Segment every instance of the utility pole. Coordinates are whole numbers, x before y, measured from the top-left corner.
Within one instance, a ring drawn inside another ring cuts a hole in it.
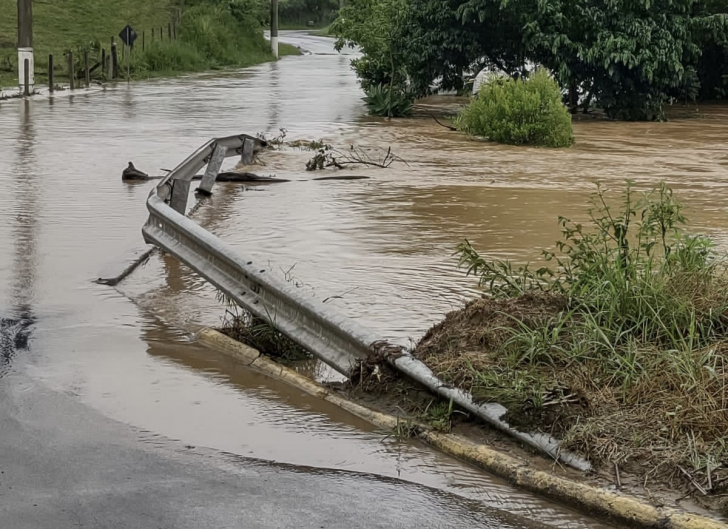
[[[23,86],[26,76],[26,59],[28,71],[27,78],[29,82],[28,90],[33,94],[34,82],[34,65],[33,40],[32,0],[17,0],[18,18],[18,40],[17,44],[18,58],[18,82],[22,92]]]
[[[270,38],[271,46],[271,50],[276,59],[280,58],[279,57],[278,42],[278,0],[271,0],[271,40]]]

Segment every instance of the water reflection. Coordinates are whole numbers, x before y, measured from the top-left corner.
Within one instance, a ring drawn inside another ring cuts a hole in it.
[[[36,156],[35,149],[36,136],[32,113],[32,102],[26,99],[22,103],[19,129],[16,144],[16,164],[7,182],[14,191],[14,201],[11,212],[13,228],[11,235],[14,241],[13,274],[8,317],[0,318],[0,377],[5,371],[17,352],[28,348],[32,327],[35,322],[34,307],[35,294],[34,288],[37,271],[37,250],[36,245],[38,217],[38,204],[42,196],[39,181],[40,177],[35,169]]]

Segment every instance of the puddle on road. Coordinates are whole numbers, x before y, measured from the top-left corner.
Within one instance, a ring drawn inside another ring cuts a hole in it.
[[[558,238],[557,215],[580,217],[596,179],[616,189],[626,177],[645,187],[665,178],[688,205],[693,228],[728,243],[725,190],[728,185],[728,108],[705,106],[699,119],[647,124],[592,122],[576,123],[576,146],[563,152],[482,144],[443,129],[427,116],[389,122],[365,117],[347,56],[307,55],[220,76],[199,76],[110,87],[89,95],[82,91],[51,98],[0,103],[0,173],[6,176],[6,193],[0,195],[0,318],[33,315],[29,338],[33,357],[12,359],[54,388],[69,393],[112,417],[163,436],[243,455],[297,464],[369,472],[419,482],[560,527],[600,527],[595,522],[517,490],[417,444],[387,442],[369,426],[323,403],[245,370],[190,343],[186,333],[198,325],[218,324],[222,311],[212,288],[174,259],[157,255],[116,290],[90,283],[108,264],[126,255],[139,243],[150,184],[122,185],[119,173],[130,159],[147,173],[174,166],[212,135],[288,129],[288,139],[322,139],[340,148],[353,144],[392,150],[410,163],[385,170],[359,169],[345,173],[372,177],[366,180],[312,181],[329,173],[306,173],[301,170],[310,153],[292,150],[270,155],[262,172],[293,180],[276,186],[219,185],[214,196],[194,215],[196,220],[267,270],[295,282],[304,294],[323,301],[384,337],[407,343],[475,293],[473,280],[454,267],[453,247],[466,236],[483,254],[522,261],[535,259]],[[321,51],[330,41],[297,36],[302,46]],[[457,106],[449,98],[434,98],[432,106]]]

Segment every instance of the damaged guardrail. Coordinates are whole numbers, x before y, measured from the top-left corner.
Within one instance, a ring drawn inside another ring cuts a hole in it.
[[[177,257],[239,305],[265,321],[342,374],[347,376],[358,361],[378,353],[400,372],[522,442],[577,469],[586,470],[591,468],[589,462],[578,456],[560,449],[560,442],[547,434],[518,432],[500,418],[506,411],[504,407],[496,403],[476,404],[468,393],[451,387],[435,376],[427,366],[399,347],[380,341],[354,322],[320,303],[315,303],[282,281],[266,273],[221,240],[185,216],[191,180],[198,170],[208,165],[198,191],[209,195],[225,157],[240,155],[246,163],[252,162],[253,152],[263,142],[246,134],[210,140],[179,165],[152,190],[146,203],[150,215],[142,230],[146,242],[157,246]]]

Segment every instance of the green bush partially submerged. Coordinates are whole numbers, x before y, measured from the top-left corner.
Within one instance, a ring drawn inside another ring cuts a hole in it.
[[[414,98],[408,93],[404,89],[387,86],[381,84],[372,86],[365,90],[365,96],[364,100],[369,112],[371,115],[388,117],[407,117],[412,114]]]
[[[641,198],[629,185],[623,194],[621,211],[611,206],[601,187],[596,194],[588,225],[560,218],[563,236],[554,252],[544,252],[548,266],[535,270],[481,257],[467,241],[459,246],[461,261],[491,295],[449,315],[445,321],[431,330],[418,346],[415,353],[447,381],[471,391],[478,399],[501,402],[508,408],[507,420],[526,429],[547,431],[565,439],[567,447],[585,454],[596,464],[615,463],[644,477],[685,480],[683,468],[707,489],[725,490],[728,476],[728,280],[726,258],[715,251],[710,239],[686,234],[682,207],[665,184]]]
[[[544,69],[539,69],[529,77],[520,79],[493,77],[480,88],[477,98],[473,99],[460,113],[456,121],[458,128],[470,134],[484,137],[492,141],[509,144],[554,147],[567,147],[573,143],[573,134],[570,114],[562,102],[562,96],[558,85]]]

